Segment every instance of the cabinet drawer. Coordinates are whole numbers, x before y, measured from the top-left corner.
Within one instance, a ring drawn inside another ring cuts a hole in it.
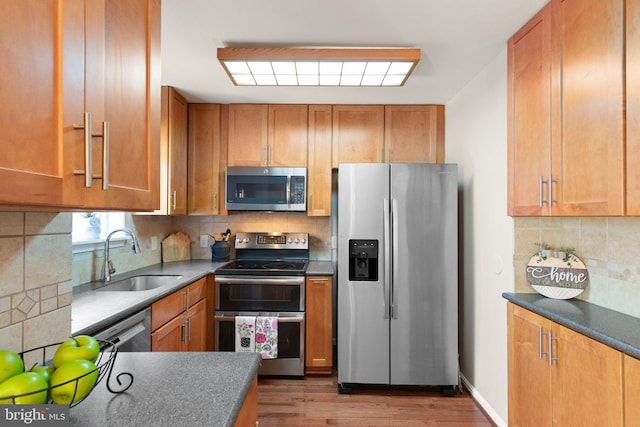
[[[190,307],[205,297],[206,281],[206,277],[205,277],[191,284],[187,287],[188,293],[188,306]]]
[[[166,323],[186,310],[187,300],[187,291],[188,287],[185,287],[162,299],[153,303],[151,306],[151,330],[154,331]]]

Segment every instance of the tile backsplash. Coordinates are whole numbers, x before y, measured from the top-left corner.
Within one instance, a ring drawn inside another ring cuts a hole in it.
[[[71,230],[71,213],[17,212],[0,212],[0,348],[21,351],[65,340],[70,335],[72,287]]]
[[[567,247],[574,248],[576,254],[585,264],[589,273],[590,286],[577,298],[640,318],[640,239],[640,218],[559,218],[514,218],[515,239],[514,252],[515,292],[535,292],[527,283],[525,269],[529,260],[539,249],[534,243],[545,242],[553,248]]]

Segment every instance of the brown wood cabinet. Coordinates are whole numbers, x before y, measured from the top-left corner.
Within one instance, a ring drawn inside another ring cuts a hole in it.
[[[308,132],[308,180],[307,191],[308,195],[307,206],[307,216],[331,216],[332,171],[331,165],[332,159],[332,141],[331,137],[332,129],[332,105],[309,105],[308,110],[309,117]]]
[[[230,104],[229,107],[228,166],[274,166],[307,167],[307,105]]]
[[[444,163],[444,105],[386,105],[385,110],[385,116],[384,162],[389,163]]]
[[[305,367],[306,373],[314,373],[331,374],[333,362],[332,339],[333,286],[332,276],[307,276],[306,281],[306,293],[305,308],[306,312],[305,357]]]
[[[247,427],[258,426],[258,395],[257,374],[253,380],[239,413],[234,423],[234,427]]]
[[[625,354],[624,359],[624,405],[625,409],[624,413],[625,421],[625,425],[630,426],[636,426],[640,425],[640,405],[637,404],[640,400],[640,360],[633,358]]]
[[[262,166],[266,161],[266,152],[268,133],[268,105],[264,104],[229,104],[228,131],[228,166]]]
[[[508,302],[508,356],[509,396],[509,426],[537,426],[596,425],[623,426],[623,400],[622,353],[587,337],[513,304]]]
[[[207,278],[205,277],[166,297],[156,302],[151,305],[151,351],[206,351],[207,330],[206,315],[207,311],[206,300],[206,288]]]
[[[277,105],[269,105],[268,112],[268,132],[267,159],[265,164],[270,166],[301,167],[307,167],[308,161],[307,157],[308,149],[308,145],[307,141],[308,135],[308,106],[301,104],[279,104]]]
[[[4,9],[0,21],[0,36],[6,41],[0,49],[3,63],[13,71],[0,75],[0,90],[5,98],[13,100],[0,111],[1,136],[0,141],[0,203],[7,204],[135,210],[151,210],[158,201],[160,92],[159,75],[160,5],[158,0],[105,1],[88,3],[80,2],[43,3],[36,0],[13,2]],[[92,112],[93,134],[102,134],[102,122],[110,123],[107,174],[109,189],[103,192],[103,137],[88,137],[93,151],[92,188],[85,188],[85,144],[83,126],[86,112]]]
[[[623,61],[623,6],[620,0],[597,1],[553,0],[508,41],[508,214],[515,216],[553,215],[558,216],[622,215],[624,206]]]
[[[381,162],[383,158],[384,136],[384,106],[380,105],[333,105],[332,139],[332,167],[337,168],[340,163],[374,163]]]
[[[217,104],[189,104],[189,111],[188,177],[188,215],[217,215],[223,212],[224,208],[226,152],[226,144],[222,144],[223,132],[221,125],[227,117],[229,106]]]
[[[161,151],[160,162],[161,168],[160,177],[160,210],[153,213],[168,215],[186,215],[187,211],[187,143],[188,121],[188,102],[174,87],[162,86],[161,119]]]
[[[640,215],[640,170],[637,166],[640,161],[640,0],[626,0],[626,38],[625,42],[626,48],[626,55],[625,59],[626,67],[626,145],[626,215]]]

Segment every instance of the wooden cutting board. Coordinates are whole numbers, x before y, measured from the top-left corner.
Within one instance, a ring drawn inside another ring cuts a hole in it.
[[[177,232],[168,236],[161,242],[162,248],[162,262],[169,262],[187,260],[191,260],[190,249],[191,244],[189,236],[181,232]]]

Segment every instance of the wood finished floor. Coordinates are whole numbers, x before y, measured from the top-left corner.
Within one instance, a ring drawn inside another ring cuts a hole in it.
[[[439,391],[373,390],[354,389],[352,395],[338,394],[337,377],[333,376],[308,376],[304,379],[258,378],[258,418],[260,427],[294,426],[298,427],[317,426],[377,426],[393,427],[444,426],[451,427],[458,426],[491,427],[495,425],[485,416],[466,390],[454,397],[444,397]]]

